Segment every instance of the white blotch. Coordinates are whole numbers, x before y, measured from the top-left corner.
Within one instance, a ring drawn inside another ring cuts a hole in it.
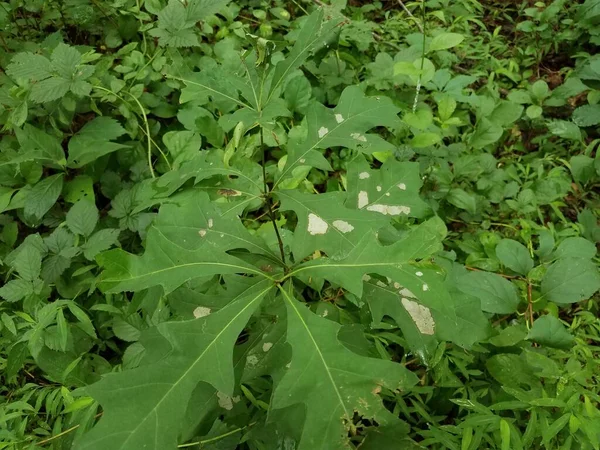
[[[306,160],[303,158],[298,161],[302,164],[304,164]]]
[[[420,277],[423,276],[423,273],[419,271],[415,273],[415,275]]]
[[[257,356],[255,355],[248,355],[246,358],[246,362],[249,367],[253,367],[257,365],[259,361]]]
[[[411,291],[406,288],[404,288],[399,291],[400,296],[401,295],[407,297],[415,298],[415,296]]]
[[[342,115],[340,114],[335,114],[335,117],[336,121],[338,124],[344,121],[344,119]]]
[[[233,409],[233,399],[227,395],[221,392],[217,392],[218,402],[219,406],[227,410],[229,410]]]
[[[209,228],[212,228],[214,224],[214,223],[212,218],[210,218],[207,223]]]
[[[384,287],[383,288],[387,287],[387,285],[381,281],[377,281],[376,285],[380,287]]]
[[[400,289],[401,287],[401,285],[397,282],[396,281],[393,285],[395,289]]]
[[[222,239],[224,237],[224,233],[221,233],[220,236]]]
[[[329,131],[326,127],[321,127],[318,131],[318,136],[319,138],[323,138]]]
[[[328,316],[328,311],[326,308],[322,314],[323,319],[324,318]]]
[[[432,317],[430,310],[426,307],[408,299],[402,297],[401,303],[414,321],[418,329],[422,334],[429,335],[433,335],[435,332],[435,323]]]
[[[406,185],[404,183],[400,183],[396,186],[401,190],[406,190]]]
[[[370,176],[371,175],[367,172],[361,172],[359,175],[359,179],[368,179]]]
[[[199,318],[207,316],[211,313],[211,309],[206,307],[200,306],[196,308],[195,308],[193,312],[193,314],[195,318]]]
[[[285,366],[288,370],[291,366],[291,362],[290,362]]]
[[[274,343],[267,342],[263,344],[262,348],[263,352],[267,352],[272,348],[273,344]]]
[[[362,281],[367,282],[371,280],[371,278],[368,274],[364,274],[362,277]]]
[[[345,221],[341,220],[336,220],[332,223],[335,228],[343,233],[348,233],[352,231],[353,231],[354,227],[349,223]]]
[[[198,232],[198,233],[201,237],[205,237],[206,233],[207,235],[207,230],[203,229],[200,229]]]
[[[376,189],[378,192],[381,192],[382,188],[381,186],[377,186]]]
[[[312,213],[310,213],[308,217],[309,220],[308,225],[308,232],[312,235],[321,235],[326,233],[328,228],[328,224],[322,219],[318,216]]]
[[[385,195],[389,197],[391,194],[388,192],[386,192]]]
[[[427,284],[423,284],[422,289],[424,291],[428,291],[429,288]]]
[[[365,191],[360,191],[358,195],[358,208],[360,209],[366,206],[369,202],[368,197],[368,193]]]
[[[367,138],[365,136],[358,133],[353,133],[349,136],[352,138],[359,141],[363,142],[367,142]]]
[[[374,204],[367,206],[367,210],[380,213],[386,215],[390,215],[394,216],[402,214],[408,215],[410,212],[410,207],[406,206],[398,205],[399,206],[393,205]]]

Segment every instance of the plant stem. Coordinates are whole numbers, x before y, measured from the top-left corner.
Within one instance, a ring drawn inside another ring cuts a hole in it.
[[[421,87],[422,75],[424,67],[426,37],[424,29],[425,25],[425,4],[424,0],[422,0],[422,17],[423,25],[420,29],[423,37],[422,40],[422,49],[420,69],[416,89],[415,96],[412,109],[413,113],[415,112],[418,104],[419,95]]]
[[[237,433],[253,426],[258,422],[254,422],[244,427],[240,427],[218,436],[208,439],[189,443],[185,444],[178,445],[178,448],[184,448],[191,447],[197,445],[202,445],[214,442],[222,439]]]
[[[262,154],[262,161],[263,183],[265,203],[266,203],[269,217],[273,225],[274,229],[277,239],[282,262],[285,267],[286,265],[286,261],[284,247],[282,239],[280,234],[278,228],[272,208],[271,197],[271,192],[268,187],[266,175],[266,164],[264,140],[263,129],[261,125],[260,130],[260,146]]]
[[[418,28],[421,33],[424,34],[424,30],[423,27],[410,11],[405,5],[402,0],[398,0],[398,2],[401,7],[412,20],[414,21]]]

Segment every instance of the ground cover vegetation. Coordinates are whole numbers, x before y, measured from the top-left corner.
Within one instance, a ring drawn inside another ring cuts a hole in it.
[[[106,450],[245,449],[326,450],[349,449],[600,449],[600,444],[599,193],[600,187],[600,0],[494,1],[460,0],[389,1],[323,0],[7,0],[0,7],[0,449]]]

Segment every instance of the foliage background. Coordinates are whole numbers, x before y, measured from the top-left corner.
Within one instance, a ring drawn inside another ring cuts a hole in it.
[[[598,127],[600,120],[600,1],[531,1],[309,2],[194,0],[15,0],[0,2],[0,276],[0,449],[137,448],[154,435],[153,448],[269,449],[273,448],[600,449],[598,271],[600,161]],[[125,403],[152,409],[161,402],[140,381],[147,375],[153,383],[182,361],[164,355],[188,355],[205,347],[210,330],[227,330],[227,340],[190,380],[190,387],[155,417],[159,426],[142,427]],[[229,273],[217,267],[158,278],[144,272],[184,257],[188,249],[209,264],[234,262],[240,266]],[[322,385],[328,375],[316,368],[307,376],[296,369],[310,366],[316,355],[355,376]],[[385,272],[337,272],[329,266],[349,259],[359,264],[390,263]],[[136,428],[140,432],[136,443],[94,441],[98,436]],[[391,266],[402,263],[425,276],[415,291]],[[226,318],[250,294],[256,294],[243,324]],[[360,206],[360,193],[392,192],[389,199]],[[352,234],[330,235],[337,220],[353,226]],[[111,390],[126,387],[139,391],[121,399],[110,397]],[[279,281],[267,288],[244,270]],[[328,397],[338,388],[349,395],[348,402]],[[207,248],[192,248],[208,231]],[[315,233],[324,217],[330,234]],[[286,377],[303,381],[300,394]],[[331,418],[322,417],[325,406],[333,404]],[[142,281],[127,278],[136,269]]]

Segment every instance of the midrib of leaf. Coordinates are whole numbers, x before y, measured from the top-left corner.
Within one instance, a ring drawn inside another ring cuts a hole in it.
[[[292,299],[281,285],[277,285],[285,299],[294,311],[294,312],[302,324],[312,343],[327,374],[328,378],[339,401],[345,413],[345,417],[349,419],[352,417],[348,411],[333,377],[330,369],[321,351],[308,326],[299,312]]]
[[[347,125],[350,121],[365,114],[375,111],[382,107],[378,106],[378,107],[359,112],[359,113],[349,117],[345,120],[337,125],[330,131],[320,138],[309,148],[300,155],[298,157],[295,161],[291,163],[286,165],[278,179],[276,180],[272,189],[275,189],[285,176],[295,165],[299,161],[307,155],[311,151],[318,147],[318,145],[332,133],[338,129],[339,127]]]
[[[242,308],[216,336],[201,354],[194,361],[190,366],[162,397],[144,419],[133,430],[129,432],[129,436],[120,447],[120,449],[126,448],[125,446],[129,440],[136,432],[142,424],[144,424],[151,415],[155,415],[156,424],[155,429],[157,433],[159,429],[158,420],[157,409],[168,396],[178,385],[196,366],[203,358],[205,355],[228,329],[232,323],[258,300],[262,298],[267,292],[273,288],[271,284],[268,288],[262,291]],[[249,289],[255,286],[251,286],[236,297],[238,299]],[[155,442],[157,442],[157,438],[155,435]]]
[[[207,86],[203,84],[182,78],[172,75],[168,75],[168,77],[185,83],[194,85],[199,86],[213,93],[217,94],[230,100],[234,102],[243,108],[247,108],[255,112],[255,109],[249,105],[235,98]]]

